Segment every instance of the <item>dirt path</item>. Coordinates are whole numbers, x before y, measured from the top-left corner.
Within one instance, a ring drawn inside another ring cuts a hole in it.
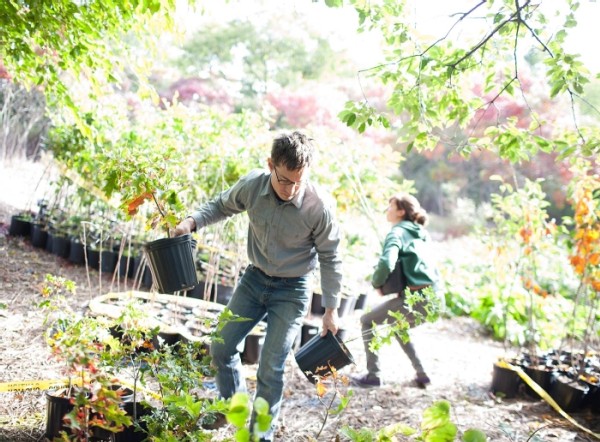
[[[374,390],[354,389],[354,396],[342,417],[329,419],[318,441],[334,441],[340,426],[379,428],[398,422],[418,428],[424,409],[442,398],[451,402],[453,421],[462,432],[471,427],[482,429],[492,441],[588,441],[597,440],[574,428],[545,403],[524,398],[503,401],[492,397],[488,394],[493,361],[504,353],[501,344],[490,339],[475,322],[467,318],[452,318],[421,326],[412,333],[415,344],[433,382],[429,389],[421,390],[411,385],[413,372],[407,359],[395,343],[381,350],[385,387]],[[34,307],[39,300],[38,288],[46,273],[63,276],[76,282],[79,289],[71,303],[83,312],[90,298],[110,291],[110,278],[99,279],[96,271],[86,274],[85,269],[31,246],[28,241],[7,236],[10,217],[18,207],[0,200],[0,302],[7,307],[0,310],[0,382],[29,379],[54,379],[59,372],[56,364],[52,362],[42,337],[44,316]],[[278,441],[309,441],[319,432],[325,407],[317,398],[314,388],[304,377],[290,356],[286,370],[286,387]],[[45,400],[43,390],[20,393],[0,393],[0,441],[41,441],[45,423]],[[344,369],[346,375],[364,370],[364,353],[360,339],[355,339],[359,333],[358,316],[348,320],[347,344],[357,363]],[[600,416],[584,412],[574,416],[582,425],[600,432]],[[215,440],[220,440],[232,434],[230,427],[215,432]],[[255,366],[245,366],[249,379],[254,375]],[[0,199],[7,193],[3,190]]]

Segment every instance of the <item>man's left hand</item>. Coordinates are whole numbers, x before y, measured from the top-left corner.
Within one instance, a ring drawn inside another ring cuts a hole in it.
[[[325,336],[328,330],[330,330],[334,336],[338,331],[338,323],[339,319],[338,315],[337,308],[326,308],[322,320],[323,325],[322,328],[321,336]]]

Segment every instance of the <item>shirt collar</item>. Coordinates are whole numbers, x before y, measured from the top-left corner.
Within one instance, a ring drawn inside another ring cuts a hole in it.
[[[307,181],[302,187],[300,191],[292,200],[284,203],[289,203],[293,204],[296,208],[300,209],[305,195],[306,189],[309,183]],[[267,174],[268,178],[265,183],[260,193],[261,196],[271,196],[277,200],[277,197],[273,188],[271,184],[271,173]]]

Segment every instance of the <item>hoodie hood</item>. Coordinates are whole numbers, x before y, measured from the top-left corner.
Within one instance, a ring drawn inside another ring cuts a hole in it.
[[[421,225],[412,221],[404,220],[395,225],[400,227],[413,238],[419,238],[417,239],[427,240],[428,236],[426,229]]]

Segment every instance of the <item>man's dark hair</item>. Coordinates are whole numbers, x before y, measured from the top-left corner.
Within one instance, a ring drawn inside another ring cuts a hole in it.
[[[276,137],[273,142],[271,153],[271,158],[275,166],[284,166],[289,170],[299,170],[304,168],[310,166],[312,161],[314,148],[314,140],[306,135],[298,131],[288,133],[284,133]]]

